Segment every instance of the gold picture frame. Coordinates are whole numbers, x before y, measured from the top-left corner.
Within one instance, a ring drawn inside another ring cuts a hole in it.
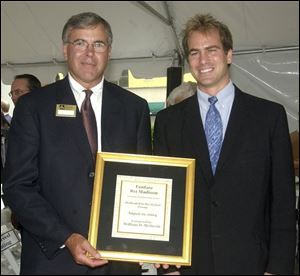
[[[103,152],[97,154],[89,230],[89,242],[100,252],[102,259],[132,262],[153,263],[158,263],[174,265],[191,265],[193,218],[195,163],[195,159],[144,155],[113,153]]]

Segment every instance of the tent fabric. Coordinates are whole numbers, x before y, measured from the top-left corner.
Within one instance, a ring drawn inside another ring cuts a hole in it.
[[[63,62],[61,35],[62,28],[69,17],[77,13],[88,11],[96,12],[110,22],[114,35],[112,57],[114,61],[111,67],[122,67],[126,69],[130,66],[135,75],[141,77],[151,77],[165,75],[166,66],[170,66],[174,62],[175,52],[179,50],[177,43],[181,41],[180,34],[187,19],[197,13],[210,13],[228,25],[233,35],[235,51],[293,46],[299,46],[299,3],[295,1],[280,1],[276,2],[260,1],[173,1],[146,1],[145,3],[173,25],[176,34],[176,38],[170,25],[166,23],[141,5],[141,1],[79,1],[70,3],[66,1],[1,1],[1,68],[4,72],[3,81],[8,84],[8,72],[16,70],[26,70],[26,64],[37,64],[32,66],[40,68],[45,63],[47,68],[52,67],[66,67],[59,63]],[[123,71],[111,68],[110,73],[115,75],[114,71]],[[25,64],[19,66],[11,64]]]
[[[244,56],[238,56],[234,57],[231,70],[232,79],[240,88],[248,93],[258,97],[263,98],[282,104],[286,110],[289,124],[290,132],[299,129],[299,51],[287,51],[285,52],[279,52],[255,54]]]
[[[287,111],[291,131],[298,129],[299,105],[299,1],[164,1],[79,1],[71,3],[67,1],[1,1],[1,80],[6,84],[10,84],[15,74],[30,73],[37,75],[44,85],[54,81],[58,72],[67,72],[62,53],[61,32],[65,23],[70,16],[81,12],[92,11],[104,17],[111,25],[114,37],[113,41],[112,58],[106,73],[106,79],[111,80],[119,80],[123,69],[130,69],[136,77],[148,78],[166,76],[167,68],[173,65],[178,66],[178,53],[182,53],[180,33],[187,19],[197,13],[209,13],[225,23],[231,30],[234,42],[234,56],[231,68],[233,81],[243,90],[258,96],[278,102],[284,105]],[[184,70],[188,72],[188,67],[185,62]]]

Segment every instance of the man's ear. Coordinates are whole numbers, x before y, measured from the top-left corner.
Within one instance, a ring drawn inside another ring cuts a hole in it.
[[[227,55],[227,64],[231,64],[232,62],[232,52],[233,54],[232,49],[229,49]]]
[[[68,44],[64,43],[63,46],[63,52],[64,58],[67,62],[68,58]]]

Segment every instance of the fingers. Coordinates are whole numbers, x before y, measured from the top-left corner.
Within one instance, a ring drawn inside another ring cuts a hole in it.
[[[97,258],[91,258],[86,255],[83,255],[79,256],[79,264],[85,265],[93,268],[95,267],[102,266],[108,263],[108,261],[106,260],[101,259]]]
[[[169,269],[170,266],[167,264],[160,264],[156,263],[154,264],[155,268],[159,269],[157,268],[160,268],[162,266],[163,269],[165,270]],[[164,273],[166,275],[180,275],[180,272],[178,271],[172,271],[174,272]],[[176,268],[179,269],[182,267],[180,265],[176,265]]]
[[[83,251],[84,251],[93,258],[98,259],[102,258],[101,257],[99,253],[96,249],[92,247],[90,243],[86,240],[84,240],[81,245]]]
[[[106,260],[101,259],[101,256],[97,250],[91,246],[91,245],[86,239],[82,244],[82,248],[85,253],[83,257],[82,255],[82,260],[84,260],[84,264],[90,266],[90,267],[94,267],[101,266],[109,262]]]
[[[158,268],[156,269],[160,268],[160,265],[161,267],[162,265],[163,269],[168,269],[169,267],[169,265],[167,264],[161,264],[156,263],[154,264],[155,268]]]
[[[109,261],[101,259],[100,255],[95,248],[93,248],[89,242],[82,236],[80,234],[74,233],[66,240],[65,244],[68,248],[70,251],[76,263],[83,265],[86,265],[92,267],[103,266]]]

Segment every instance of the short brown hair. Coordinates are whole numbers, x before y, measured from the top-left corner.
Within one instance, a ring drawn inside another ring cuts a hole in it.
[[[185,26],[185,28],[182,32],[183,35],[182,44],[186,58],[188,58],[189,51],[188,46],[188,39],[192,31],[198,31],[206,33],[212,30],[218,30],[221,40],[222,45],[225,53],[227,54],[230,49],[233,49],[233,42],[231,33],[229,29],[226,25],[221,22],[216,20],[213,16],[209,14],[206,14],[202,15],[198,14],[188,20]]]

